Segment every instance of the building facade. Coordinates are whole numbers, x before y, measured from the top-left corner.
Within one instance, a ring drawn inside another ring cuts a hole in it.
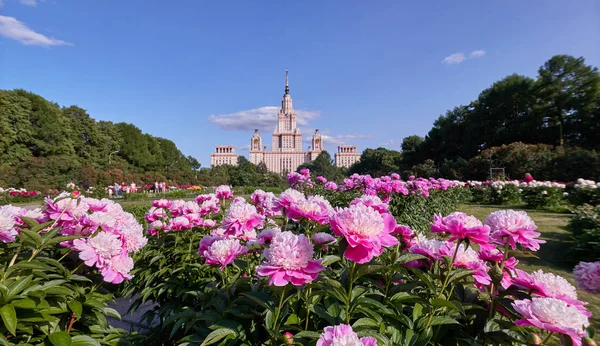
[[[233,146],[215,146],[215,152],[211,154],[211,166],[213,167],[223,165],[228,165],[237,166],[238,162],[238,155],[235,151]]]
[[[268,151],[266,146],[263,146],[262,137],[257,129],[252,136],[250,145],[250,162],[257,165],[264,162],[268,170],[276,173],[283,174],[297,170],[298,166],[316,159],[323,149],[322,136],[318,129],[313,133],[311,144],[307,151],[303,151],[303,136],[296,123],[296,112],[293,108],[292,100],[289,89],[288,73],[286,69],[286,85],[281,108],[278,113],[278,123],[272,134],[272,150]]]
[[[342,145],[338,146],[338,150],[335,156],[335,165],[338,167],[344,167],[348,168],[360,160],[361,154],[357,152],[356,146],[352,145]]]

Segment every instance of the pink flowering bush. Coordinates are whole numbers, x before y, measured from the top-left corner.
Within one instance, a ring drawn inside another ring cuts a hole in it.
[[[136,256],[136,267],[124,293],[136,294],[133,309],[148,300],[157,306],[146,315],[157,323],[150,333],[141,337],[144,342],[156,344],[289,345],[444,345],[459,342],[476,345],[528,345],[533,335],[542,340],[560,340],[566,345],[583,343],[590,334],[588,305],[580,299],[575,288],[560,276],[541,271],[529,273],[519,268],[519,258],[539,249],[543,244],[534,222],[525,212],[509,211],[491,213],[484,222],[473,216],[451,210],[458,203],[461,185],[447,180],[414,178],[403,182],[398,175],[379,177],[352,175],[334,190],[325,187],[330,183],[323,178],[311,179],[309,171],[288,174],[292,187],[275,196],[258,189],[244,199],[227,200],[209,196],[200,196],[193,202],[156,203],[146,216],[150,244]],[[115,242],[112,236],[106,236],[92,251],[86,250],[84,257],[92,266],[103,265],[105,259],[115,255],[107,244]],[[596,279],[596,265],[581,264],[575,269],[579,287],[590,290]],[[212,200],[218,211],[206,213],[201,205]]]
[[[0,300],[1,330],[0,340],[4,340],[4,344],[98,344],[112,340],[116,342],[126,335],[126,331],[112,327],[107,322],[106,316],[120,318],[119,314],[107,305],[115,297],[106,290],[107,283],[118,284],[133,278],[134,260],[131,256],[143,249],[147,242],[142,225],[119,205],[111,201],[84,197],[75,191],[69,193],[63,193],[54,198],[46,198],[44,207],[30,210],[9,205],[0,207],[0,246],[3,274],[0,278],[0,286],[5,288]]]

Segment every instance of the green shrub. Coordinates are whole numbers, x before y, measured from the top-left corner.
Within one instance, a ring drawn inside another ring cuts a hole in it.
[[[587,204],[577,208],[574,215],[567,226],[568,230],[572,233],[575,244],[569,251],[570,256],[574,262],[583,261],[596,261],[600,260],[600,206],[592,206]]]
[[[564,189],[552,187],[540,186],[542,187],[535,187],[523,188],[522,195],[522,199],[526,204],[526,208],[533,209],[555,209],[559,207],[564,200],[563,195]]]
[[[490,198],[492,203],[490,204],[501,205],[516,205],[521,203],[521,189],[515,185],[511,184],[505,184],[501,189],[495,188],[491,188],[491,194]]]

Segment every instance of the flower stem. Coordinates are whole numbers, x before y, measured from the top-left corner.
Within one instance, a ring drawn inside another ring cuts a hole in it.
[[[305,323],[305,330],[308,330],[309,324],[310,307],[309,296],[310,298],[311,289],[309,288],[308,287],[305,291],[306,312]]]
[[[346,324],[349,324],[350,320],[350,314],[349,312],[353,287],[354,275],[356,264],[356,262],[352,262],[351,269],[349,273],[349,281],[348,290],[345,309],[345,320]]]
[[[436,299],[439,299],[445,290],[448,284],[451,271],[452,271],[455,260],[460,246],[462,242],[460,239],[456,245],[455,250],[453,254],[453,256],[448,266],[446,275],[441,289],[439,293],[437,294]],[[433,311],[432,311],[428,319],[425,329],[428,329],[432,321],[433,315],[434,315]]]
[[[275,318],[273,322],[273,337],[275,337],[278,333],[278,329],[279,324],[278,322],[283,303],[284,297],[287,290],[287,286],[284,286],[281,293],[278,307],[276,311]],[[273,340],[274,342],[277,340]]]

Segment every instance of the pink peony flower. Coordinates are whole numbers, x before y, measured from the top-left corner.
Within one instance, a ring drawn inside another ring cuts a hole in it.
[[[317,232],[319,233],[315,233],[312,237],[312,241],[316,244],[323,244],[322,249],[325,250],[327,249],[327,245],[335,244],[338,241],[335,237],[328,233],[322,232]]]
[[[576,288],[565,279],[563,277],[550,273],[545,273],[541,270],[538,270],[529,274],[522,270],[516,268],[516,277],[512,277],[512,283],[515,285],[530,291],[537,296],[560,299],[566,302],[570,305],[576,306],[581,311],[585,314],[591,316],[584,307],[585,303],[579,300],[577,296]]]
[[[600,262],[581,262],[574,268],[574,272],[575,279],[577,283],[577,287],[585,291],[593,293],[600,293]]]
[[[100,232],[92,238],[86,239],[75,239],[73,242],[73,249],[79,252],[79,257],[86,265],[91,267],[95,265],[96,267],[101,268],[110,263],[110,260],[114,257],[121,254],[123,251],[122,246],[122,242],[116,234],[105,232]]]
[[[220,264],[220,268],[222,269],[234,260],[240,255],[245,253],[249,250],[240,244],[239,240],[235,239],[215,239],[202,254],[205,259],[207,264]],[[203,245],[201,242],[201,246]]]
[[[451,246],[452,243],[448,243],[444,241],[432,239],[425,239],[421,240],[418,240],[409,250],[410,253],[422,255],[427,257],[433,260],[438,260],[442,258],[442,255],[440,251],[442,247],[447,246]]]
[[[278,233],[272,240],[270,247],[265,250],[263,254],[267,261],[256,268],[256,271],[259,276],[269,276],[269,285],[284,286],[289,283],[298,286],[308,283],[317,278],[320,271],[324,269],[319,260],[313,260],[314,251],[313,246],[305,235],[296,235],[289,231]]]
[[[491,237],[498,243],[503,245],[507,240],[512,248],[515,249],[518,243],[523,247],[534,251],[538,250],[545,241],[537,239],[541,234],[535,231],[537,227],[534,222],[525,211],[501,210],[492,213],[487,217],[485,223],[491,227]]]
[[[166,230],[165,225],[163,222],[164,221],[157,220],[152,222],[148,225],[147,233],[148,232],[151,236],[156,236],[160,231],[165,230]]]
[[[466,248],[464,244],[461,244],[456,253],[456,257],[453,265],[454,267],[468,269],[473,271],[473,277],[478,287],[490,285],[491,279],[488,273],[489,268],[487,266],[486,262],[480,259],[478,253],[470,247]],[[456,244],[447,241],[440,249],[440,254],[446,256],[452,257],[456,249]]]
[[[100,271],[103,277],[104,281],[115,284],[119,284],[125,280],[129,280],[133,277],[130,273],[134,266],[134,262],[132,258],[126,255],[118,255],[111,258],[111,259],[107,266],[103,267]]]
[[[11,205],[4,206],[0,207],[0,241],[6,243],[13,242],[15,238],[19,233],[17,227],[20,220],[19,217],[25,215],[27,211],[23,208],[14,207]]]
[[[329,215],[331,210],[331,206],[323,202],[313,199],[309,199],[305,200],[301,200],[295,203],[292,203],[286,210],[287,217],[297,222],[303,219],[308,219],[317,222],[321,224],[327,224],[329,221]]]
[[[162,208],[169,209],[171,206],[172,202],[169,200],[162,198],[164,199],[161,199],[153,201],[152,206],[156,208]]]
[[[393,246],[398,244],[398,240],[389,234],[394,231],[396,224],[394,217],[390,214],[381,214],[371,207],[360,204],[356,204],[344,209],[340,209],[331,217],[330,222],[331,227],[335,235],[340,236],[344,236],[349,245],[343,255],[350,260],[359,263],[365,263],[370,261],[374,256],[378,256],[382,254],[385,247]]]
[[[400,237],[404,246],[409,247],[411,247],[415,242],[415,233],[409,226],[403,225],[397,225],[394,230],[391,234]]]
[[[270,227],[272,228],[267,228],[262,231],[258,234],[256,243],[260,244],[261,245],[270,244],[270,243],[275,236],[281,232],[279,228]]]
[[[350,205],[363,204],[366,206],[370,206],[371,207],[377,211],[382,214],[388,213],[388,204],[381,201],[381,200],[378,196],[364,195],[363,196],[356,198],[352,201],[351,201]]]
[[[247,232],[255,232],[254,228],[263,226],[265,216],[259,214],[254,206],[245,202],[235,202],[237,203],[232,203],[227,211],[224,219],[221,225],[227,230],[226,233],[234,236],[235,237],[241,236]]]
[[[167,211],[163,208],[151,207],[147,213],[146,212],[145,218],[147,222],[153,222],[160,219],[164,219],[167,215]]]
[[[274,201],[274,211],[281,211],[287,208],[292,204],[297,203],[300,201],[305,200],[305,196],[300,192],[296,190],[290,188],[281,193],[279,198]]]
[[[326,182],[324,186],[325,189],[333,191],[337,191],[338,190],[338,186],[335,182],[331,181],[327,182]]]
[[[322,176],[318,176],[316,179],[316,181],[322,184],[323,184],[327,183],[327,179],[326,178]]]
[[[317,342],[315,346],[377,346],[377,342],[375,338],[371,337],[367,337],[359,338],[357,334],[353,331],[351,326],[343,324],[332,326],[325,327],[323,332]]]
[[[462,240],[467,239],[472,242],[479,244],[481,248],[495,248],[494,244],[490,244],[490,227],[482,224],[482,222],[475,217],[467,215],[461,212],[454,212],[445,217],[434,215],[434,221],[431,226],[431,232],[445,232],[451,235],[449,241]]]
[[[220,185],[222,186],[218,186],[215,190],[215,194],[218,199],[221,200],[231,199],[233,196],[233,192],[232,192],[230,187],[226,185]]]
[[[584,328],[590,325],[588,318],[584,315],[575,306],[570,306],[565,302],[559,299],[542,297],[544,298],[535,298],[515,301],[511,304],[517,312],[524,317],[514,322],[518,326],[527,327],[531,326],[552,332],[563,334],[571,337],[574,345],[581,345],[581,337],[586,335]]]
[[[180,231],[189,229],[193,227],[193,226],[192,222],[191,224],[188,218],[184,216],[179,216],[172,219],[169,228],[174,231]]]

